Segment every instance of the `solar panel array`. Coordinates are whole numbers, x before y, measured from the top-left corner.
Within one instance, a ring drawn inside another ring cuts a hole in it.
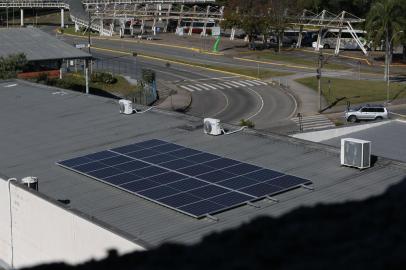
[[[79,173],[83,174],[165,206],[197,218],[219,212],[269,196],[284,192],[303,185],[310,184],[308,180],[249,164],[188,148],[161,140],[154,139],[146,141],[95,153],[63,161],[56,162],[61,166]]]

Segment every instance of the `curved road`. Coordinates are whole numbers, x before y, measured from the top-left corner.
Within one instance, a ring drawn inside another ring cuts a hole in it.
[[[220,119],[223,122],[237,124],[242,119],[253,121],[258,129],[267,129],[282,121],[290,119],[294,113],[296,108],[296,103],[293,97],[277,88],[269,86],[255,86],[251,87],[245,87],[228,89],[194,92],[192,94],[193,102],[188,114],[200,117],[211,117]]]
[[[212,89],[205,91],[192,91],[192,98],[193,101],[188,114],[200,117],[215,117],[226,123],[236,124],[242,119],[248,119],[253,121],[257,129],[267,129],[282,121],[288,120],[293,114],[296,108],[296,104],[293,97],[275,87],[267,85],[255,85],[251,86],[238,86],[220,89]],[[104,67],[115,69],[117,73],[123,73],[132,77],[140,77],[140,69],[147,68],[155,70],[158,78],[163,84],[169,82],[179,87],[181,84],[190,83],[204,83],[214,85],[218,83],[237,82],[241,82],[248,79],[240,77],[227,75],[217,72],[196,67],[173,63],[168,66],[166,60],[150,59],[141,56],[136,58],[117,52],[112,52],[116,49],[122,51],[134,48],[139,44],[125,44],[98,40],[97,43],[110,43],[112,51],[101,51],[93,49],[92,53],[95,58],[103,59]],[[62,38],[65,42],[72,43],[84,43],[82,38],[63,36]],[[140,45],[145,49],[149,46]],[[117,65],[121,66],[117,70]]]

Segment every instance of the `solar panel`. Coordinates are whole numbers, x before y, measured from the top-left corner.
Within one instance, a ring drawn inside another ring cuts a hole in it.
[[[216,213],[289,190],[312,182],[308,180],[234,160],[203,152],[161,140],[155,139],[132,144],[58,162],[56,163],[63,167],[88,176],[105,183],[137,195],[141,197],[183,213],[197,218]]]

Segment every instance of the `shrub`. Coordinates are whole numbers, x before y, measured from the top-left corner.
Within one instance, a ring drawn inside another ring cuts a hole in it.
[[[43,82],[47,83],[49,79],[48,76],[48,74],[44,72],[42,73],[40,73],[36,79],[37,84],[39,82]]]
[[[117,78],[112,75],[111,73],[101,72],[94,72],[91,76],[91,80],[94,84],[95,83],[113,84],[117,82]]]
[[[6,57],[0,57],[0,79],[5,79],[16,78],[17,74],[18,73],[22,71],[23,69],[27,64],[27,60],[25,55],[23,54],[13,54]]]
[[[241,119],[240,122],[240,126],[246,126],[250,128],[254,128],[255,126],[254,122],[253,122],[250,120]]]

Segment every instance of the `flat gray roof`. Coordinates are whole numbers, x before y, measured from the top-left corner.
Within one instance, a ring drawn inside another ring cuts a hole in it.
[[[80,50],[36,28],[0,28],[0,56],[7,56],[11,54],[24,53],[29,61],[64,59],[78,59],[89,58],[92,56]]]
[[[273,134],[267,134],[251,131],[216,137],[205,135],[200,127],[194,128],[202,120],[179,114],[155,109],[147,113],[128,116],[119,115],[117,101],[70,91],[65,91],[20,81],[12,82],[0,82],[0,108],[2,132],[0,134],[0,172],[9,177],[38,176],[40,192],[54,199],[69,199],[71,208],[88,216],[93,217],[119,233],[124,231],[127,238],[146,247],[155,246],[165,242],[193,243],[201,239],[204,235],[229,228],[233,228],[261,215],[279,216],[301,206],[313,206],[320,203],[332,203],[353,200],[361,200],[384,192],[388,186],[400,182],[406,174],[405,163],[380,158],[373,168],[362,171],[339,166],[339,152],[337,148]],[[314,183],[314,191],[301,188],[275,196],[280,201],[263,200],[256,203],[259,208],[247,205],[217,214],[218,221],[204,218],[199,220],[185,215],[55,165],[57,161],[153,138],[162,139],[189,147],[250,163],[309,179]]]
[[[364,140],[371,141],[372,154],[379,156],[406,162],[406,121],[395,120],[397,121],[388,121],[384,124],[379,126],[372,127],[361,131],[353,132],[349,134],[331,139],[323,141],[321,142],[330,145],[340,147],[342,138],[351,138],[360,139]]]

